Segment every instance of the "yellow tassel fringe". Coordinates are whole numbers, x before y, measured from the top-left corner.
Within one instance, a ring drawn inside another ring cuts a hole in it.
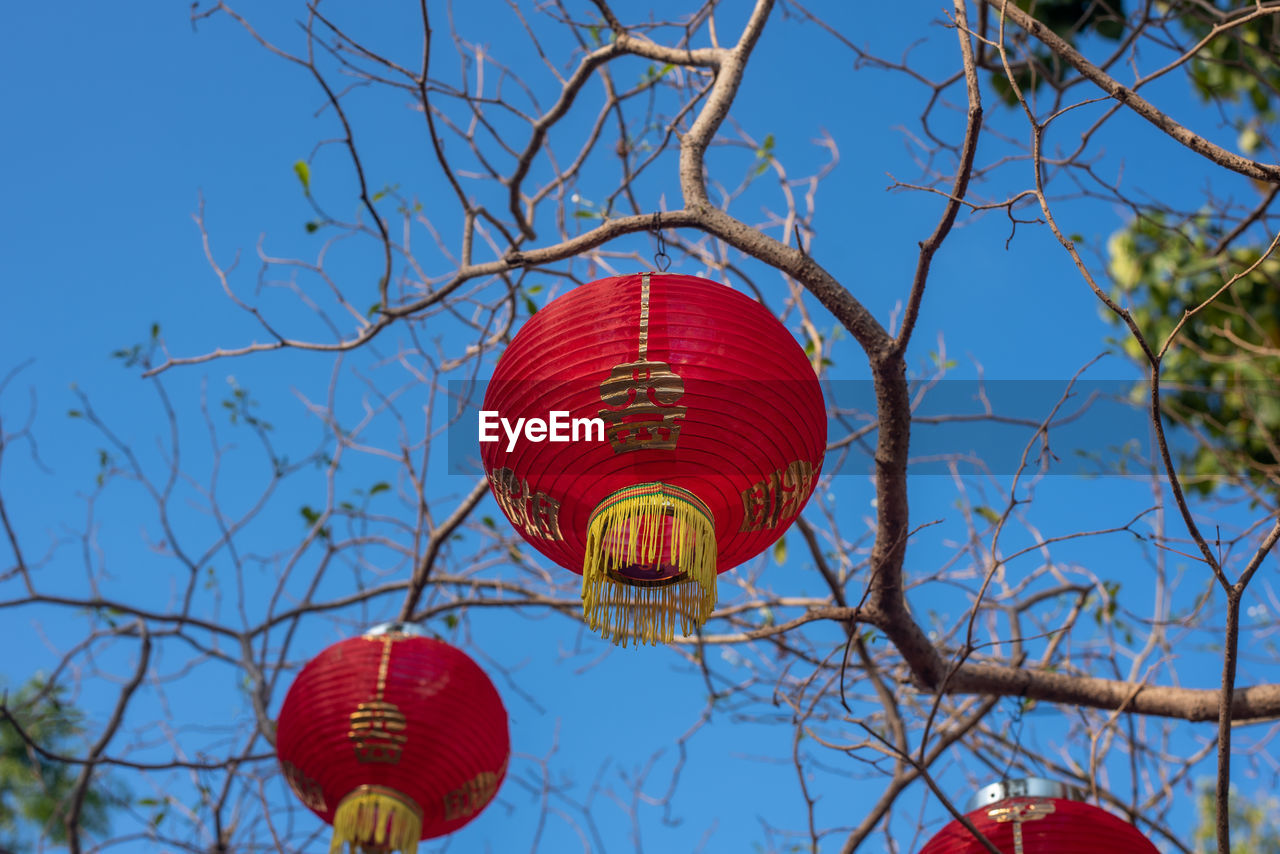
[[[690,492],[657,482],[625,488],[602,501],[589,519],[582,592],[583,612],[589,627],[625,647],[629,637],[650,644],[671,643],[678,615],[682,635],[689,635],[708,620],[716,605],[717,551],[713,519],[708,508]],[[679,572],[676,581],[648,583],[641,579],[631,583],[616,570],[634,566],[657,568],[663,558],[664,546]],[[662,540],[664,522],[670,533],[669,543]],[[610,532],[625,532],[625,542],[619,534],[609,537]]]
[[[378,786],[364,785],[344,797],[335,811],[333,823],[334,833],[329,854],[340,854],[346,844],[367,854],[388,854],[393,851],[416,854],[421,835],[422,821],[421,811],[411,799],[395,790]]]

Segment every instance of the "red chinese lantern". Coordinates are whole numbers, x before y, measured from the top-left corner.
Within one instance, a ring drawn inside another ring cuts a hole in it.
[[[825,406],[813,367],[791,334],[760,304],[720,283],[685,275],[646,273],[602,279],[573,289],[536,313],[513,339],[496,366],[480,418],[481,457],[497,502],[519,533],[548,558],[583,575],[583,609],[589,626],[620,643],[632,636],[646,643],[670,642],[677,620],[684,635],[705,623],[716,605],[716,575],[752,558],[772,544],[799,515],[819,476],[826,442]]]
[[[1080,793],[1059,783],[1038,778],[999,782],[983,789],[970,801],[966,818],[1003,854],[1159,854],[1153,844],[1133,825],[1105,810],[1079,800]],[[988,851],[960,821],[952,821],[926,844],[919,854],[984,854]]]
[[[507,715],[499,695],[485,673],[462,651],[401,624],[390,624],[330,646],[303,668],[286,695],[277,724],[276,747],[282,770],[292,790],[305,805],[335,829],[330,853],[341,851],[344,842],[367,851],[416,853],[419,840],[451,833],[469,822],[491,801],[504,778],[510,751]]]

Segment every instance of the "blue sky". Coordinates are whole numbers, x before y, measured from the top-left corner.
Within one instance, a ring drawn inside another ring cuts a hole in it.
[[[83,410],[74,383],[150,472],[162,472],[167,429],[155,391],[109,354],[147,339],[154,322],[173,353],[187,355],[261,339],[261,331],[224,296],[206,261],[192,216],[201,204],[218,263],[241,259],[230,280],[241,295],[254,293],[257,241],[273,256],[308,255],[319,243],[302,225],[314,217],[292,168],[335,130],[306,74],[264,51],[224,16],[191,26],[185,4],[148,1],[129,6],[25,4],[13,11],[1,60],[7,130],[0,137],[0,301],[0,374],[25,364],[0,401],[6,428],[28,416],[34,399],[40,468],[24,444],[5,455],[0,487],[29,555],[52,555],[39,573],[50,585],[85,594],[87,559],[104,590],[140,606],[169,609],[187,579],[169,556],[148,547],[159,526],[143,490],[125,480],[94,505],[94,538],[80,542],[104,439],[68,410]],[[634,806],[646,850],[700,850],[787,850],[764,826],[802,829],[805,820],[790,755],[793,732],[784,709],[757,722],[739,721],[735,709],[713,708],[711,723],[691,741],[669,823],[661,808],[609,798],[647,770],[646,793],[661,795],[677,760],[673,742],[697,720],[706,700],[697,670],[662,650],[614,651],[555,614],[477,608],[452,640],[512,672],[496,681],[510,708],[516,761],[499,801],[441,851],[519,850],[539,837],[542,851],[580,850],[582,827],[553,813],[538,831],[539,801],[528,789],[549,753],[552,778],[569,802],[588,803],[604,851],[639,850],[627,811]],[[817,234],[810,251],[886,324],[910,282],[916,251],[939,215],[936,196],[886,191],[891,175],[908,182],[919,174],[903,126],[914,127],[928,91],[872,68],[848,75],[853,58],[814,28],[774,20],[758,48],[735,114],[750,133],[775,135],[777,156],[798,176],[825,157],[812,140],[825,130],[840,142],[841,161],[818,192]],[[912,365],[925,365],[942,334],[957,377],[973,379],[980,363],[989,379],[1063,382],[1106,347],[1097,303],[1046,230],[1024,228],[1007,250],[1008,220],[991,213],[962,223],[938,257],[913,344]],[[362,388],[354,372],[370,373],[404,341],[390,332],[370,353],[354,355],[337,367],[323,354],[274,353],[183,368],[163,378],[180,420],[185,461],[196,478],[214,472],[200,407],[207,399],[231,454],[217,477],[227,506],[248,509],[262,481],[264,454],[218,408],[236,387],[248,389],[297,461],[322,433],[302,401],[323,399],[334,375],[343,418],[358,419]],[[420,119],[398,94],[365,97],[353,113],[375,187],[395,183],[428,203],[445,189],[427,157]],[[164,696],[149,694],[127,721],[136,757],[169,756],[147,724],[163,717],[196,744],[202,727],[244,726],[244,707],[233,668],[211,661]],[[954,35],[936,24],[938,3],[845,4],[831,20],[883,55],[896,57],[915,41],[924,72],[944,74],[954,61]],[[1150,504],[1149,486],[1137,480],[1062,477],[1040,482],[1036,493],[1043,535],[1115,525]],[[304,472],[284,485],[244,538],[248,611],[260,609],[301,530],[297,507],[324,500],[321,474]],[[11,685],[56,662],[56,653],[86,633],[86,618],[64,609],[25,607],[0,617],[0,639],[23,652],[0,667]],[[1101,164],[1135,186],[1190,175],[1172,198],[1192,208],[1199,203],[1199,163],[1138,120],[1121,119],[1113,133],[1144,140],[1141,159],[1108,153]],[[881,785],[874,774],[832,761],[833,771],[815,770],[825,823],[855,822]],[[1119,577],[1142,614],[1148,569],[1135,548],[1122,553],[1134,570],[1115,569],[1114,539],[1064,545],[1054,559]],[[418,47],[410,16],[386,7],[355,21],[355,32],[412,61]],[[343,216],[354,215],[351,177],[335,147],[311,159],[316,196]],[[487,7],[454,8],[456,27],[501,56],[527,51],[518,29],[486,26]],[[956,488],[948,477],[915,477],[911,485],[914,519],[957,519]],[[865,476],[836,477],[826,495],[852,535],[874,496]],[[757,561],[780,590],[800,595],[821,589],[794,535],[785,567]],[[1095,202],[1072,207],[1068,228],[1096,247],[1121,223],[1120,213]],[[913,542],[909,570],[924,575],[955,552],[956,528],[943,526]],[[216,539],[214,522],[192,508],[199,494],[187,486],[174,525],[194,542]],[[1226,145],[1231,139],[1170,80],[1151,87]],[[356,293],[373,293],[368,254],[354,249],[332,261]],[[395,477],[395,468],[362,456],[340,481],[344,493]],[[245,10],[270,38],[297,39],[291,15],[261,3]],[[195,797],[191,778],[129,782],[137,798]],[[342,636],[333,623],[305,621],[292,653],[314,652]],[[833,380],[865,380],[864,362],[846,338],[834,353]],[[96,722],[106,718],[115,685],[87,678],[81,700]],[[1213,685],[1217,659],[1192,651],[1180,673],[1186,684]],[[449,506],[472,482],[437,467],[431,491]],[[127,674],[136,647],[126,641],[104,649],[95,666]],[[399,595],[344,615],[350,627],[392,615]],[[206,588],[211,612],[235,625],[236,596],[224,574],[222,599]],[[1132,379],[1133,368],[1113,355],[1088,374],[1095,379]],[[921,590],[911,600],[920,611],[952,608],[945,591]],[[179,671],[192,651],[174,642],[156,664],[163,673]],[[667,175],[647,188],[646,204],[678,205]],[[368,559],[403,577],[406,565],[389,552],[372,549]],[[909,802],[935,825],[940,811],[923,792]],[[1064,738],[1061,725],[1038,717],[1037,738]],[[339,596],[353,577],[330,574],[322,591]],[[894,824],[902,850],[911,845],[912,816]],[[262,304],[286,317],[285,296],[267,291]],[[290,328],[319,334],[315,323],[294,310]],[[937,132],[958,138],[961,116],[953,113]],[[1181,729],[1175,750],[1211,733]],[[1097,112],[1061,123],[1065,139]],[[379,428],[369,439],[393,447],[395,430]],[[1246,665],[1242,683],[1275,675]],[[961,787],[964,774],[950,766],[944,779]],[[565,129],[578,132],[591,117],[584,112]],[[219,554],[210,564],[223,570],[234,557]],[[421,405],[421,392],[409,389],[406,405]],[[501,516],[488,498],[479,513]],[[738,26],[726,12],[722,33]]]

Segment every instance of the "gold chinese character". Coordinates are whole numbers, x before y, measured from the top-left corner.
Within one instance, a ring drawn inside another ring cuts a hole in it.
[[[557,540],[563,539],[558,523],[558,515],[561,504],[543,491],[532,491],[527,479],[520,479],[513,470],[503,467],[488,475],[498,503],[513,524],[521,528],[531,537],[536,539]]]
[[[642,277],[638,339],[638,359],[615,366],[600,387],[600,398],[610,408],[599,410],[599,416],[606,424],[606,434],[616,454],[643,449],[674,450],[679,437],[681,422],[687,412],[687,407],[675,405],[684,395],[684,380],[672,370],[668,363],[648,360],[648,343],[650,288],[650,273],[644,273]]]
[[[814,475],[812,464],[805,460],[797,460],[782,469],[776,471],[741,492],[744,516],[740,531],[744,532],[776,528],[783,519],[789,518],[798,513],[803,502],[811,492]]]
[[[460,787],[449,792],[444,796],[445,812],[445,820],[450,821],[475,814],[490,802],[496,793],[499,781],[499,774],[486,771],[469,780]]]
[[[350,715],[350,728],[348,737],[353,743],[357,760],[364,763],[398,763],[407,737],[404,733],[407,726],[406,718],[393,703],[381,701],[372,701],[358,704],[357,710]]]
[[[615,366],[600,388],[601,401],[614,408],[599,410],[599,416],[605,423],[605,433],[616,453],[645,449],[675,449],[679,437],[681,422],[687,412],[687,407],[674,405],[684,394],[683,381],[666,363],[640,360]]]
[[[322,813],[328,811],[321,786],[315,781],[308,777],[291,761],[283,760],[281,764],[284,775],[290,787],[303,804],[314,811]]]

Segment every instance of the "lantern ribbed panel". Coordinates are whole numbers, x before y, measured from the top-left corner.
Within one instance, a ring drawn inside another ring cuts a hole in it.
[[[355,637],[332,645],[304,667],[287,693],[277,724],[277,755],[295,792],[311,810],[332,825],[339,802],[363,786],[389,789],[411,800],[421,812],[421,839],[450,833],[467,823],[491,800],[505,775],[510,750],[507,715],[498,693],[485,673],[465,653],[439,640],[402,634]]]
[[[1053,798],[1012,798],[971,811],[966,817],[1004,854],[1016,854],[1014,823],[1003,810],[1029,803],[1052,803],[1053,810],[1042,817],[1021,820],[1022,854],[1158,854],[1157,849],[1137,828],[1103,809],[1083,802]],[[922,848],[920,854],[988,854],[986,850],[959,821],[952,821]],[[992,812],[1006,816],[1006,820],[999,822]]]
[[[611,439],[560,443],[521,440],[508,452],[506,436],[481,444],[482,459],[500,506],[523,537],[547,557],[574,572],[583,572],[590,516],[603,499],[619,490],[642,484],[664,484],[690,491],[711,510],[716,542],[714,572],[724,572],[771,546],[799,514],[819,475],[826,443],[825,406],[813,367],[789,331],[762,305],[724,285],[694,276],[647,274],[647,336],[641,336],[645,276],[638,274],[600,280],[574,289],[544,307],[524,325],[498,361],[483,407],[514,423],[517,418],[548,418],[551,411],[566,411],[570,419],[616,416],[627,430],[621,450]],[[668,448],[631,426],[647,417],[636,403],[650,403],[649,413],[679,426]],[[613,376],[617,398],[601,400]],[[626,379],[637,363],[651,367]]]

